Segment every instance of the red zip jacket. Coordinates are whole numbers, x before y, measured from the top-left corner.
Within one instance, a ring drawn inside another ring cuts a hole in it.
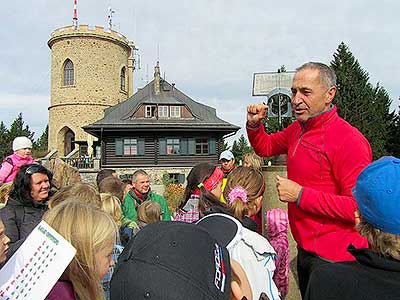
[[[302,192],[297,203],[288,203],[289,222],[293,236],[299,247],[307,251],[312,252],[325,259],[335,261],[355,260],[347,251],[347,247],[352,244],[357,248],[368,248],[367,240],[359,235],[355,228],[354,212],[357,208],[356,202],[352,195],[352,189],[359,174],[372,160],[372,153],[369,143],[361,133],[355,128],[338,116],[336,106],[328,111],[309,119],[304,123],[297,121],[292,124],[282,131],[268,135],[262,126],[256,129],[247,128],[248,138],[256,153],[261,156],[272,156],[280,154],[287,154],[287,168],[288,178],[303,186]]]

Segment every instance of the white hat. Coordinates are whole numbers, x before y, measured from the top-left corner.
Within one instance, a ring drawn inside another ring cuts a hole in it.
[[[21,137],[16,137],[13,141],[13,146],[12,144],[13,151],[16,151],[22,149],[28,148],[32,148],[32,141],[28,138],[24,136],[19,136]]]
[[[234,159],[234,157],[233,153],[229,150],[224,150],[226,151],[221,152],[219,159],[220,160],[225,159],[229,161],[233,159]]]

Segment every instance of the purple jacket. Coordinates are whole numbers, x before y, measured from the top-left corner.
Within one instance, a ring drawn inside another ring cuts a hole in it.
[[[0,185],[4,183],[5,183],[13,181],[21,166],[28,164],[34,163],[34,159],[31,156],[24,158],[15,153],[11,155],[6,157],[3,162],[1,166],[0,173]]]
[[[73,287],[70,281],[60,281],[62,280],[58,281],[45,299],[48,300],[75,300],[75,297]]]

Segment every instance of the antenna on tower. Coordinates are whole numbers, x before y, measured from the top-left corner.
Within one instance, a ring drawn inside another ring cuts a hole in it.
[[[115,13],[115,9],[114,11],[111,7],[108,7],[108,12],[109,10],[108,17],[108,29],[111,30],[112,30],[112,22],[113,14]]]
[[[77,0],[74,0],[73,13],[73,25],[76,30],[78,28],[78,24],[77,9]]]

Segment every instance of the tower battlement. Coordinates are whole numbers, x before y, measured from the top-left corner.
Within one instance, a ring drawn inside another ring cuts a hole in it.
[[[124,35],[116,31],[107,29],[101,26],[79,25],[77,29],[72,25],[68,26],[62,27],[55,30],[51,33],[51,37],[48,42],[48,46],[51,48],[55,41],[59,40],[59,39],[84,36],[109,40],[124,46],[128,48],[132,47],[133,43],[127,39]]]

